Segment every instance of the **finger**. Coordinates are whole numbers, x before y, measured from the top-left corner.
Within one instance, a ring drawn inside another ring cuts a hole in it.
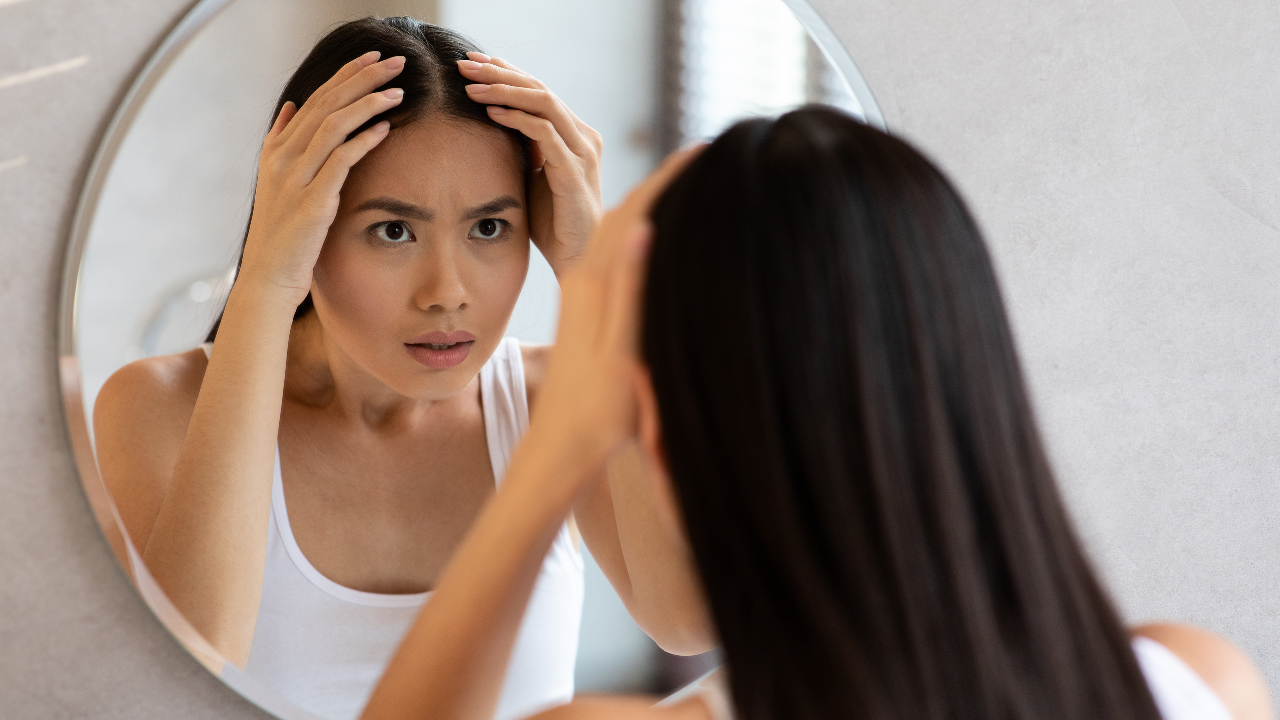
[[[396,87],[377,93],[372,93],[340,110],[329,115],[320,125],[303,155],[298,169],[300,181],[307,184],[327,161],[331,153],[346,142],[349,135],[372,118],[397,106],[402,102],[404,92]]]
[[[487,106],[488,115],[497,123],[517,130],[535,142],[544,159],[544,166],[567,171],[577,172],[577,157],[568,147],[551,122],[545,118],[530,114],[523,111],[496,106]]]
[[[496,85],[505,85],[535,89],[546,89],[545,85],[528,73],[501,58],[493,57],[477,52],[470,52],[466,55],[472,62],[464,64],[460,61],[459,66],[464,76],[481,84]],[[567,105],[559,101],[562,113],[572,121],[578,132],[595,150],[597,155],[601,154],[603,147],[602,138],[599,133],[577,117]],[[473,98],[481,102],[487,102],[478,98]],[[484,66],[492,66],[487,71]]]
[[[282,106],[280,111],[272,127],[266,137],[267,142],[278,135],[283,131],[290,121],[296,115],[297,107],[292,101],[286,101]]]
[[[465,78],[474,82],[490,84],[503,84],[545,90],[546,86],[530,75],[499,65],[496,61],[484,63],[468,60],[458,60],[457,64],[460,72]]]
[[[578,118],[570,109],[570,114],[583,137],[587,139],[595,150],[596,157],[599,158],[603,155],[603,138],[601,134],[593,128]]]
[[[558,134],[573,153],[581,157],[594,152],[594,146],[583,136],[572,115],[561,101],[549,91],[501,84],[496,85],[480,84],[466,85],[466,91],[472,99],[482,103],[504,106],[544,118],[550,121]]]
[[[344,143],[330,154],[310,186],[316,193],[337,195],[346,179],[350,169],[383,140],[389,131],[390,123],[383,120]]]
[[[301,109],[295,110],[295,117],[299,114],[305,114],[314,109],[315,103],[311,103],[311,98],[320,98],[331,89],[340,85],[356,75],[364,69],[379,61],[380,51],[370,51],[345,64],[328,80],[315,91],[304,101]],[[287,141],[292,134],[287,127],[281,142]]]
[[[595,147],[597,155],[602,154],[603,144],[600,134],[576,116],[568,106],[564,106],[564,110],[573,121],[581,134],[585,138]],[[468,58],[477,62],[490,63],[506,69],[533,78],[530,74],[520,69],[502,58],[490,57],[481,53],[468,53]]]
[[[522,70],[506,60],[498,57],[491,57],[482,53],[474,53],[468,52],[467,57],[471,60],[484,63],[491,63],[503,68],[516,72],[529,77],[533,76],[529,73]]]
[[[595,154],[599,155],[604,149],[604,138],[592,127],[585,123],[573,113],[573,109],[561,101],[561,105],[565,113],[570,117],[582,136],[586,138],[595,148]],[[537,85],[541,87],[541,82],[530,74],[501,58],[491,58],[483,53],[467,53],[467,57],[480,63],[491,63],[501,68],[505,68],[528,78]]]
[[[474,61],[493,64],[505,69],[512,71],[529,78],[532,82],[542,85],[532,75],[520,69],[502,58],[490,57],[481,53],[467,53],[468,57]],[[573,119],[583,136],[590,139],[593,134],[598,138],[599,134],[582,121],[566,105],[563,110]]]
[[[364,68],[340,84],[326,91],[323,95],[315,94],[307,100],[294,124],[299,124],[297,131],[286,140],[286,145],[300,155],[310,143],[319,126],[329,115],[350,105],[396,77],[404,68],[405,60],[404,56],[396,56]]]

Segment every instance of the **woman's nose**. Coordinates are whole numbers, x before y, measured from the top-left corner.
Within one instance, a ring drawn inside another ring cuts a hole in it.
[[[442,248],[424,255],[419,284],[415,292],[414,303],[421,310],[431,312],[456,312],[466,307],[469,297],[460,263],[461,259],[452,249]]]

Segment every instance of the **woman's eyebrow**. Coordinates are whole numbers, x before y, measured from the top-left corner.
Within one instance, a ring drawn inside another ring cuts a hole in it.
[[[353,211],[357,213],[372,210],[381,210],[398,216],[430,222],[436,217],[434,212],[417,205],[387,197],[378,197],[366,201],[357,206]]]
[[[468,210],[462,216],[463,219],[479,219],[500,213],[505,210],[510,209],[518,209],[522,207],[521,203],[516,199],[509,195],[505,195]]]

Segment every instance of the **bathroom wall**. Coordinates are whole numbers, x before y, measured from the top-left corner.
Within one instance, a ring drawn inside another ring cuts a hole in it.
[[[1280,391],[1280,183],[1280,95],[1270,90],[1280,66],[1280,7],[1261,0],[1173,0],[927,3],[922,0],[813,0],[860,64],[891,125],[941,161],[970,200],[990,236],[1048,442],[1082,534],[1130,620],[1169,617],[1198,622],[1228,636],[1257,657],[1273,682],[1280,675],[1280,528],[1271,520],[1280,502],[1275,466],[1280,417],[1272,397]],[[178,649],[135,597],[103,543],[79,487],[64,434],[55,371],[54,323],[62,257],[77,192],[111,110],[156,44],[190,4],[185,0],[0,0],[0,338],[0,716],[30,718],[263,718]]]
[[[1204,625],[1230,638],[1259,660],[1274,688],[1280,679],[1280,408],[1280,98],[1274,87],[1280,67],[1280,4],[1261,1],[1160,0],[1047,2],[817,2],[852,49],[887,115],[888,123],[932,153],[966,193],[988,232],[1048,444],[1082,535],[1130,621],[1169,617]]]

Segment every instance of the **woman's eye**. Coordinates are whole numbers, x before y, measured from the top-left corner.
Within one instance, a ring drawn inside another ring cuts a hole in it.
[[[494,240],[500,237],[505,227],[506,221],[494,218],[487,218],[479,221],[471,228],[470,237],[486,240]]]
[[[373,235],[380,240],[391,243],[400,243],[413,238],[409,229],[404,223],[396,221],[392,221],[379,224],[373,227]]]

